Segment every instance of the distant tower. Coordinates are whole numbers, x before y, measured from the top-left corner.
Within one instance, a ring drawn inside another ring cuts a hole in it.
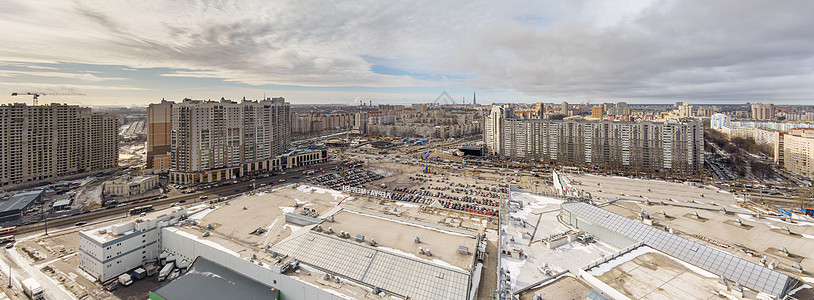
[[[476,98],[476,93],[477,92],[473,91],[473,105],[477,105]]]

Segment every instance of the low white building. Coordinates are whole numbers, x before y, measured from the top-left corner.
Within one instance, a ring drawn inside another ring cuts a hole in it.
[[[152,175],[148,176],[139,176],[131,177],[127,176],[104,182],[104,191],[105,195],[120,196],[137,195],[142,194],[158,186],[158,175]]]
[[[101,282],[111,279],[140,266],[146,261],[156,259],[160,253],[160,228],[174,225],[188,214],[185,208],[176,207],[152,213],[144,217],[134,218],[121,222],[85,230],[79,232],[79,250],[78,255],[80,268]]]

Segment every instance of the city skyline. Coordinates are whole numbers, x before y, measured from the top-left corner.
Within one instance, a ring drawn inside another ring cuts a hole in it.
[[[214,4],[192,2],[108,3],[29,1],[13,1],[0,4],[4,16],[0,22],[6,30],[0,37],[5,46],[0,52],[0,103],[31,102],[27,97],[10,97],[11,92],[79,92],[87,96],[41,98],[40,103],[54,102],[87,105],[145,106],[165,99],[255,99],[284,96],[294,104],[351,104],[358,98],[382,104],[431,102],[446,90],[456,102],[471,102],[474,89],[482,105],[494,102],[545,102],[594,103],[624,101],[631,103],[723,103],[772,102],[776,104],[804,104],[810,101],[814,39],[807,31],[814,4],[803,1],[776,3],[749,1],[698,2],[655,0],[619,3],[602,1],[519,2],[508,4],[485,2],[402,3],[356,2],[335,5],[322,3],[226,1]]]

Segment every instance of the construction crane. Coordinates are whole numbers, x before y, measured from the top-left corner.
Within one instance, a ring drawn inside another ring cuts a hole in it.
[[[33,96],[33,104],[34,106],[38,105],[38,98],[41,96],[49,95],[56,96],[83,96],[86,94],[78,93],[56,92],[55,93],[35,92],[25,92],[17,93],[19,92],[15,92],[10,95],[13,96],[24,95],[28,95]]]

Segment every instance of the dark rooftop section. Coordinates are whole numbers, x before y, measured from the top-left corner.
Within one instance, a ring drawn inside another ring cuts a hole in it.
[[[461,146],[460,148],[459,146],[459,151],[463,152],[466,155],[481,156],[483,151],[483,148],[479,146]]]
[[[279,290],[242,275],[231,269],[202,257],[198,256],[187,273],[151,292],[163,299],[169,300],[188,299],[278,299]]]
[[[41,190],[34,191],[24,192],[13,194],[9,199],[4,201],[0,201],[0,212],[18,210],[24,210],[28,206],[34,201],[39,199],[44,191]]]

